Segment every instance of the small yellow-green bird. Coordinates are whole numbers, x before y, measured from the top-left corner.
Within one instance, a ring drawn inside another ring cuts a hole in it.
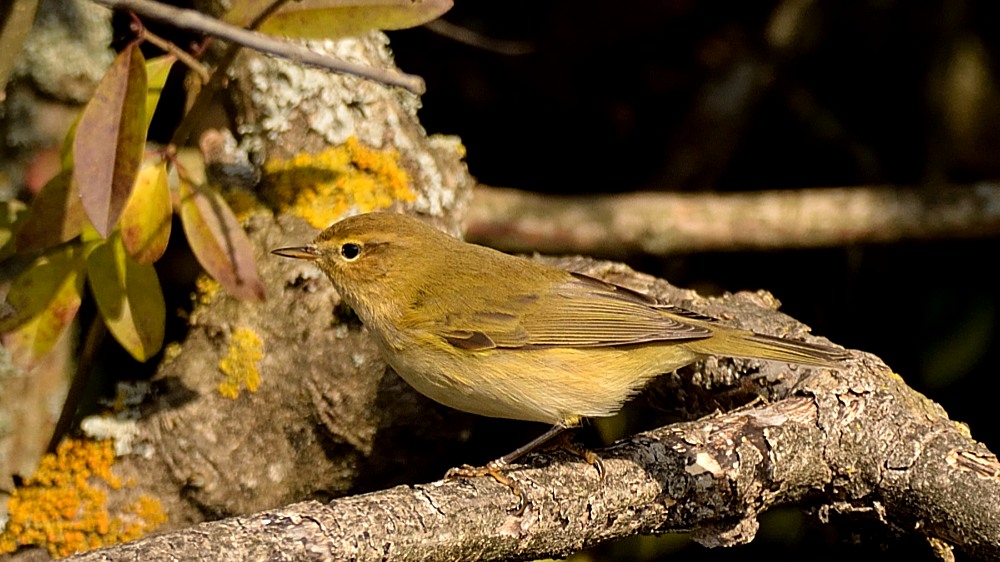
[[[489,465],[489,474],[567,428],[577,426],[583,418],[613,415],[654,376],[674,370],[711,354],[835,367],[846,354],[840,349],[762,335],[717,324],[714,320],[654,300],[633,290],[456,239],[415,218],[395,213],[380,212],[349,217],[329,227],[310,245],[274,250],[277,255],[315,261],[368,328],[389,365],[416,390],[445,405],[479,415],[549,423],[554,427],[536,440]]]

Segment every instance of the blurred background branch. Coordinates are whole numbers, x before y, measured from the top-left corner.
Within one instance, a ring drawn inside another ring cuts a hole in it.
[[[1000,183],[984,182],[973,186],[821,188],[731,193],[686,193],[652,192],[586,196],[557,196],[478,185],[465,221],[467,240],[511,251],[611,256],[619,258],[644,254],[656,256],[702,252],[815,248],[875,243],[997,237],[1000,233]]]

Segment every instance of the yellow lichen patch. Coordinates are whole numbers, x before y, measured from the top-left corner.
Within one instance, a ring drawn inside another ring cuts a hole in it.
[[[63,557],[78,552],[135,539],[154,530],[167,520],[159,501],[149,496],[141,496],[134,505],[125,506],[117,515],[109,511],[107,491],[121,489],[122,483],[111,471],[115,456],[111,441],[67,440],[62,441],[55,454],[44,455],[34,476],[12,491],[8,504],[8,521],[0,536],[0,553],[10,553],[22,546],[32,545],[46,548],[53,557]]]
[[[240,388],[244,387],[251,392],[256,392],[261,382],[261,377],[257,364],[263,357],[263,343],[256,333],[250,329],[241,327],[233,331],[228,352],[220,361],[218,366],[220,371],[226,376],[225,380],[219,384],[218,389],[223,397],[234,399],[239,396]]]
[[[253,212],[263,207],[262,202],[252,193],[248,191],[240,189],[229,189],[222,192],[223,197],[236,217],[238,221],[242,222],[249,218]]]
[[[198,304],[205,305],[209,305],[221,288],[221,284],[211,277],[205,274],[200,274],[195,281],[195,290],[194,299]]]
[[[363,146],[353,135],[343,144],[315,155],[301,154],[286,160],[273,159],[264,164],[265,198],[281,212],[289,212],[301,216],[316,228],[324,228],[342,217],[350,210],[366,212],[388,207],[395,201],[411,202],[415,199],[408,174],[399,166],[398,153],[391,151],[379,151]]]

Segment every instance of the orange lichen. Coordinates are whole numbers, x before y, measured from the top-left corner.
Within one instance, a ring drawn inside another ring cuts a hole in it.
[[[122,488],[122,482],[111,472],[115,457],[111,441],[66,440],[60,444],[55,453],[44,456],[34,476],[12,491],[8,504],[8,521],[0,536],[0,553],[10,553],[22,546],[32,545],[46,548],[53,557],[63,557],[81,551],[135,539],[157,528],[167,520],[159,501],[149,496],[141,496],[134,505],[125,506],[118,515],[109,512],[107,491]]]
[[[219,370],[226,376],[225,380],[219,384],[218,389],[223,397],[234,399],[239,396],[240,388],[244,387],[251,392],[256,392],[261,382],[261,377],[257,364],[263,357],[263,343],[257,334],[250,329],[241,327],[234,330],[231,336],[228,353],[220,361],[218,365]]]
[[[316,228],[323,228],[342,217],[350,210],[365,212],[388,207],[395,201],[412,201],[416,198],[410,187],[410,177],[400,166],[398,153],[391,151],[379,151],[364,146],[352,135],[344,144],[314,155],[300,154],[288,160],[271,159],[264,166],[265,197],[281,212],[289,212],[301,216]]]

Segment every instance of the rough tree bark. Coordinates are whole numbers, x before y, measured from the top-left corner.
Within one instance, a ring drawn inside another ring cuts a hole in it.
[[[710,359],[678,375],[706,390],[748,380],[767,398],[754,405],[642,433],[601,451],[608,473],[602,481],[591,466],[566,453],[535,454],[510,474],[528,493],[529,504],[522,514],[515,513],[516,496],[488,478],[410,485],[322,503],[311,501],[201,525],[74,557],[78,561],[119,560],[500,560],[557,557],[609,540],[640,533],[691,531],[695,539],[708,546],[736,545],[753,539],[759,513],[776,505],[810,506],[823,517],[832,511],[874,513],[881,521],[902,533],[919,533],[982,558],[1000,557],[1000,466],[994,454],[971,438],[966,427],[949,419],[941,407],[914,391],[876,357],[855,350],[843,370],[797,368],[782,364]],[[725,317],[741,327],[815,340],[802,325],[770,308],[776,304],[766,293],[743,293],[709,300],[617,265],[579,259],[555,262],[563,266],[621,283],[706,314]]]

